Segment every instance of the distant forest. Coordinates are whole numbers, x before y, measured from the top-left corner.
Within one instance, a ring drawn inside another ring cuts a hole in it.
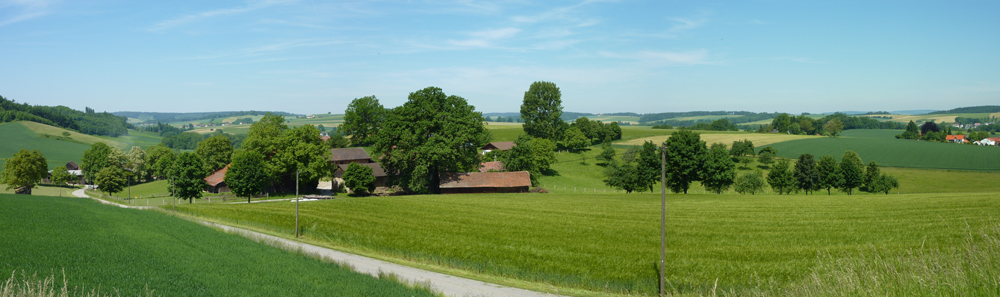
[[[211,112],[172,113],[148,112],[121,111],[111,113],[115,115],[138,119],[146,123],[170,122],[183,121],[189,121],[206,120],[218,118],[224,118],[240,116],[255,115],[264,115],[270,111],[259,111],[249,110],[251,111],[233,111]],[[271,111],[269,112],[276,115],[289,116],[295,116],[295,114],[284,112],[277,112]]]
[[[23,102],[19,104],[12,100],[0,96],[0,123],[15,121],[31,121],[72,130],[91,135],[102,135],[116,137],[127,134],[131,125],[127,123],[127,118],[116,116],[108,112],[97,113],[89,107],[83,112],[63,106],[33,106]]]
[[[1000,112],[1000,106],[994,105],[989,105],[985,106],[981,106],[965,107],[957,108],[945,111],[938,111],[927,113],[930,114],[942,114],[965,113],[993,113]]]

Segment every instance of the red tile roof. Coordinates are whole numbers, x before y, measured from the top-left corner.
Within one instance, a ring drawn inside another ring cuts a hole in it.
[[[480,167],[479,172],[487,172],[491,170],[494,171],[499,172],[504,171],[504,169],[502,161],[494,161],[490,162],[485,162],[480,164]]]
[[[964,140],[965,138],[965,136],[963,135],[947,135],[946,138],[946,140],[950,141],[953,140]]]
[[[220,183],[223,182],[229,167],[232,164],[227,164],[225,167],[213,173],[204,179],[210,186],[216,186]]]
[[[478,172],[456,173],[442,173],[441,176],[440,188],[498,188],[521,187],[531,187],[530,174],[526,171],[518,171],[516,172]]]
[[[326,141],[330,139],[330,136],[326,135],[324,135],[320,137],[321,141]]]

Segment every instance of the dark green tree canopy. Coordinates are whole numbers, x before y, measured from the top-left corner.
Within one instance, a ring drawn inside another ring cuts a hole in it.
[[[63,185],[67,183],[72,182],[76,180],[75,176],[69,174],[67,169],[63,166],[59,166],[53,170],[51,174],[51,182],[58,185]]]
[[[528,91],[525,92],[520,112],[522,120],[524,118],[524,131],[533,137],[554,140],[559,139],[562,132],[561,130],[564,124],[561,118],[563,108],[561,104],[561,93],[558,87],[552,82],[537,81],[531,84]]]
[[[736,178],[735,183],[734,190],[741,194],[749,193],[753,195],[757,193],[762,193],[765,185],[765,183],[761,169],[757,169],[752,172],[745,173]]]
[[[97,173],[94,182],[98,185],[98,189],[106,193],[112,194],[121,192],[127,185],[127,179],[125,170],[123,168],[116,166],[110,166],[102,169]]]
[[[375,178],[371,167],[361,165],[352,161],[342,176],[346,187],[350,189],[355,195],[362,195],[374,192],[375,188]]]
[[[226,135],[215,135],[198,143],[197,149],[195,151],[202,159],[205,164],[207,172],[213,172],[223,168],[230,163],[230,159],[233,153],[234,149],[230,140]]]
[[[701,180],[706,190],[719,194],[729,188],[733,184],[736,177],[735,164],[730,157],[724,145],[715,142],[707,154],[703,168]]]
[[[84,153],[81,160],[81,169],[85,177],[89,180],[93,180],[97,172],[106,167],[111,166],[111,162],[109,159],[109,155],[113,149],[103,142],[96,142],[87,150]]]
[[[163,179],[167,178],[175,156],[173,150],[161,144],[162,145],[151,146],[146,149],[146,165],[152,176],[157,179]]]
[[[27,191],[26,193],[30,195],[30,189],[32,188],[44,178],[48,175],[48,167],[46,159],[39,150],[28,151],[28,150],[21,149],[6,161],[2,173],[0,173],[0,183],[7,184],[7,190],[21,188]]]
[[[832,156],[827,155],[822,157],[816,166],[819,177],[819,188],[828,190],[828,195],[832,195],[831,190],[833,188],[840,188],[842,184],[842,176],[840,172],[840,168],[835,158]]]
[[[184,199],[189,200],[189,203],[193,202],[193,199],[201,198],[203,190],[207,185],[204,179],[207,175],[203,162],[195,153],[189,152],[184,152],[178,155],[172,170],[173,171],[175,196]]]
[[[392,111],[377,135],[374,147],[375,154],[385,156],[380,163],[393,180],[405,189],[417,193],[439,193],[440,173],[451,172],[464,172],[476,170],[480,163],[479,148],[489,142],[489,134],[483,125],[483,116],[462,97],[445,94],[440,88],[430,87],[409,94],[408,102]]]
[[[767,181],[773,190],[777,191],[779,195],[786,193],[790,193],[794,188],[795,184],[794,172],[790,171],[790,163],[786,160],[781,160],[775,164],[768,174]]]
[[[236,151],[232,157],[232,162],[225,176],[225,182],[237,197],[247,197],[249,204],[251,195],[264,191],[268,181],[268,177],[264,169],[264,156],[257,151],[240,149]]]
[[[794,167],[794,172],[796,183],[796,188],[804,191],[808,194],[813,191],[820,189],[820,175],[816,167],[816,163],[812,154],[801,154],[798,160]]]
[[[385,120],[387,111],[379,102],[375,96],[367,96],[352,100],[345,112],[344,121],[338,130],[343,130],[343,133],[352,137],[351,141],[358,144],[368,144],[380,129],[383,122]]]
[[[853,194],[853,189],[859,187],[863,184],[864,164],[858,154],[853,151],[847,150],[841,159],[840,165],[841,183],[841,189],[851,195]]]
[[[681,192],[687,194],[691,182],[700,180],[705,161],[707,154],[707,148],[705,142],[700,140],[700,134],[691,131],[687,129],[682,129],[672,133],[670,138],[666,141],[666,157],[667,185],[674,193]]]

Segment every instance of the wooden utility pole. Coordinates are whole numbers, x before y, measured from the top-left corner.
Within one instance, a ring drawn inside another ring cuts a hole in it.
[[[665,195],[666,191],[665,187],[666,177],[665,179],[666,148],[667,150],[666,143],[664,143],[661,149],[661,245],[659,277],[660,296],[663,297],[665,292],[664,284],[665,274],[664,268],[665,264]]]
[[[300,170],[297,170],[296,175],[296,198],[295,196],[296,202],[296,221],[295,230],[296,232],[295,237],[298,238],[299,236],[299,178]]]

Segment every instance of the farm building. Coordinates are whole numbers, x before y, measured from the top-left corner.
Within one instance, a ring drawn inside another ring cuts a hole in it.
[[[523,193],[528,192],[531,185],[530,174],[526,171],[519,171],[515,172],[478,172],[456,173],[445,173],[441,174],[441,180],[439,187],[441,194],[481,193]]]
[[[479,172],[489,172],[491,171],[496,172],[500,172],[504,171],[504,169],[502,161],[492,161],[490,162],[485,162],[480,164]]]
[[[66,164],[66,169],[69,171],[77,170],[81,170],[79,166],[75,162],[71,161]]]
[[[337,165],[344,164],[349,164],[353,162],[361,164],[370,163],[374,162],[368,153],[362,148],[336,148],[331,150],[330,162]]]
[[[975,142],[975,144],[982,146],[997,146],[1000,142],[1000,137],[991,137],[993,138],[988,138]]]
[[[359,165],[365,166],[369,167],[373,169],[373,174],[375,177],[375,187],[383,187],[387,185],[388,176],[384,170],[379,163],[373,163],[359,163]],[[350,164],[339,164],[334,173],[335,178],[338,179],[338,183],[342,183],[342,177]]]
[[[504,142],[491,142],[487,144],[481,148],[483,150],[483,154],[488,153],[494,150],[499,150],[504,151],[509,150],[515,146],[515,143],[512,141],[508,141]]]
[[[948,135],[946,136],[946,140],[947,142],[960,143],[964,143],[966,142],[965,137],[964,135]]]
[[[208,185],[204,190],[211,193],[218,193],[231,192],[230,188],[226,184],[224,180],[229,167],[231,163],[223,168],[213,173],[204,179]]]

